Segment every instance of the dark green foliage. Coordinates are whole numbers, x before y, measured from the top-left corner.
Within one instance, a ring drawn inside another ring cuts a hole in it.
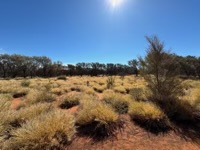
[[[148,84],[148,88],[151,93],[151,99],[154,101],[158,100],[159,101],[167,100],[172,99],[177,99],[183,92],[183,88],[181,84],[181,82],[178,77],[179,73],[179,67],[177,61],[176,56],[168,52],[164,49],[164,45],[161,41],[160,43],[159,39],[155,36],[150,38],[148,36],[147,39],[148,43],[149,41],[149,46],[145,58],[140,58],[140,70],[142,75],[145,79]]]

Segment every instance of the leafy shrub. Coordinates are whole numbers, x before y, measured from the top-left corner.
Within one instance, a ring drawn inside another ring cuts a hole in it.
[[[129,113],[132,119],[137,123],[149,131],[156,133],[160,132],[161,131],[167,131],[169,128],[169,123],[167,118],[164,113],[160,110],[161,109],[152,103],[146,102],[134,102],[130,105],[129,109]]]
[[[153,37],[147,37],[147,41],[149,42],[149,46],[147,52],[147,54],[144,59],[140,57],[140,72],[141,74],[145,79],[148,85],[147,86],[150,92],[151,92],[151,96],[150,98],[154,101],[167,101],[170,99],[176,99],[180,96],[182,95],[183,91],[182,82],[178,79],[179,71],[177,58],[174,54],[170,54],[168,51],[164,50],[164,44],[155,36]]]
[[[97,101],[87,100],[88,101],[84,101],[83,106],[82,104],[81,109],[77,114],[76,118],[76,122],[79,127],[78,129],[80,133],[88,135],[90,135],[95,138],[102,138],[107,137],[114,134],[114,131],[119,128],[121,124],[120,123],[118,116],[112,109],[112,108],[105,104]]]
[[[74,106],[79,105],[80,95],[67,95],[69,96],[65,96],[64,98],[60,103],[59,107],[63,109],[68,109]]]
[[[65,112],[59,111],[60,110],[55,110],[46,114],[43,114],[29,121],[25,124],[23,124],[21,128],[15,130],[11,132],[12,137],[5,143],[4,148],[7,149],[63,149],[72,139],[75,132],[74,123],[75,123],[74,118],[73,116]]]
[[[51,94],[48,92],[44,90],[38,91],[40,90],[31,90],[27,95],[25,98],[25,101],[24,99],[25,104],[33,104],[41,102],[51,102],[55,100],[55,97]]]
[[[115,77],[111,76],[109,76],[106,81],[107,83],[107,89],[112,89],[115,85]]]
[[[28,80],[25,80],[21,81],[21,86],[24,87],[29,87],[29,86],[31,82]]]
[[[57,80],[67,80],[67,77],[65,76],[59,76],[58,75]]]

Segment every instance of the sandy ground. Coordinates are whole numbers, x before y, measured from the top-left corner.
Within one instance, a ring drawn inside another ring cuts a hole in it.
[[[125,116],[126,122],[126,124],[124,128],[121,132],[116,133],[116,137],[115,137],[98,142],[93,142],[95,141],[88,137],[83,137],[77,136],[75,139],[67,149],[68,150],[200,150],[200,145],[199,145],[195,143],[190,140],[186,140],[177,135],[174,131],[171,131],[167,133],[163,134],[156,135],[148,132],[136,125],[130,120],[129,116]]]
[[[123,118],[124,118],[126,123],[125,124],[124,129],[117,133],[115,137],[109,138],[105,140],[101,141],[95,141],[91,138],[78,135],[76,135],[70,146],[67,147],[66,150],[200,150],[200,144],[198,144],[189,139],[187,140],[183,138],[177,134],[173,131],[168,132],[168,133],[156,135],[148,132],[142,128],[137,125],[133,123],[128,115],[124,115]],[[20,104],[22,100],[22,98],[15,98],[17,99],[13,99],[11,107],[12,109],[16,109]],[[75,106],[67,110],[62,110],[67,112],[74,113],[76,112],[79,106]],[[57,102],[55,102],[56,106]]]

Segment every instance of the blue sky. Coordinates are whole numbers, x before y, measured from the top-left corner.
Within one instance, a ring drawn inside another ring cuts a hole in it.
[[[144,55],[147,47],[147,43],[145,39],[145,35],[157,35],[161,40],[165,42],[166,48],[180,55],[194,55],[199,56],[200,52],[200,0],[125,0],[117,7],[112,7],[109,0],[0,0],[0,53],[7,53],[12,54],[14,53],[31,56],[35,55],[40,56],[44,55],[53,59],[54,61],[59,60],[65,63],[90,62],[117,63],[127,63],[128,60]]]

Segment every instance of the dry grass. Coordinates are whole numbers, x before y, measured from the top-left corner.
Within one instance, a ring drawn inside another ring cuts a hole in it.
[[[159,133],[160,131],[165,132],[163,131],[168,131],[169,127],[169,122],[166,116],[161,109],[152,103],[148,102],[132,102],[129,109],[129,113],[131,117],[135,122],[149,131],[153,132],[154,133]]]
[[[29,105],[41,102],[51,102],[55,100],[55,98],[52,94],[45,90],[39,90],[41,91],[37,90],[31,90],[25,98],[24,101],[25,104]]]
[[[79,105],[80,101],[79,103],[81,96],[80,94],[70,94],[72,95],[68,94],[67,96],[63,97],[61,101],[59,103],[59,107],[63,109],[68,109],[74,106]]]
[[[55,122],[59,123],[56,117],[51,112],[58,110],[57,105],[66,109],[79,104],[79,108],[77,113],[75,113],[75,118],[79,133],[87,133],[82,131],[88,131],[87,134],[98,137],[106,137],[113,134],[119,126],[119,114],[129,113],[134,122],[149,131],[159,131],[167,128],[168,122],[166,115],[171,119],[172,118],[187,121],[193,119],[195,113],[200,111],[200,81],[189,80],[185,81],[185,94],[175,103],[167,103],[164,106],[166,110],[159,108],[151,103],[143,102],[147,101],[146,97],[146,83],[142,77],[126,76],[122,78],[119,76],[115,76],[114,87],[111,89],[107,89],[107,76],[101,77],[93,77],[85,76],[81,77],[76,76],[72,77],[67,77],[67,80],[58,80],[55,78],[44,79],[40,78],[26,79],[28,80],[21,79],[1,80],[0,85],[0,150],[2,147],[11,149],[17,145],[14,144],[20,144],[15,149],[33,149],[35,145],[35,149],[49,149],[49,143],[61,150],[63,140],[68,141],[65,137],[59,134],[54,143],[54,139],[49,136],[56,132],[51,124]],[[11,110],[11,104],[13,99],[16,95],[19,97],[24,96],[20,105],[20,110]],[[63,120],[61,124],[63,125],[62,130],[66,130],[63,128],[68,128],[68,122],[61,117]],[[37,118],[41,118],[52,123],[45,124],[42,119]],[[37,138],[30,140],[33,135]],[[18,135],[15,137],[9,137],[12,135]],[[45,139],[40,137],[44,135]],[[27,136],[29,140],[24,139]],[[35,133],[40,131],[41,134]],[[23,83],[27,81],[31,83]],[[51,108],[53,104],[55,108]],[[62,114],[60,112],[54,114]],[[47,117],[51,117],[48,121]],[[45,127],[40,126],[46,124]],[[65,113],[67,111],[61,110]],[[62,127],[58,125],[60,129]],[[53,115],[55,119],[52,118]],[[140,102],[133,101],[135,100]]]
[[[114,110],[120,114],[124,114],[128,112],[129,104],[132,100],[130,96],[128,95],[124,95],[117,93],[113,92],[115,91],[110,90],[106,90],[103,94],[103,99],[107,104],[111,105],[114,109]]]
[[[5,149],[60,149],[64,148],[64,146],[68,145],[71,140],[72,140],[73,136],[75,133],[75,129],[74,125],[75,121],[73,116],[64,112],[57,110],[44,114],[43,114],[31,120],[25,124],[22,125],[22,127],[11,132],[11,138],[7,141],[6,142],[4,146]]]
[[[101,102],[92,100],[87,100],[83,102],[81,109],[77,114],[76,118],[76,122],[79,127],[78,129],[79,133],[83,134],[84,135],[88,135],[93,137],[93,139],[98,140],[103,139],[106,137],[114,135],[115,131],[123,126],[122,125],[122,124],[120,120],[119,121],[119,116],[115,113],[113,109],[107,105]]]
[[[117,121],[118,115],[113,111],[111,107],[107,106],[107,105],[100,102],[89,100],[88,100],[84,102],[82,108],[78,113],[76,117],[76,120],[77,124],[82,125],[90,124],[91,123],[95,121],[101,122],[99,123],[101,124],[108,124],[108,123]]]

